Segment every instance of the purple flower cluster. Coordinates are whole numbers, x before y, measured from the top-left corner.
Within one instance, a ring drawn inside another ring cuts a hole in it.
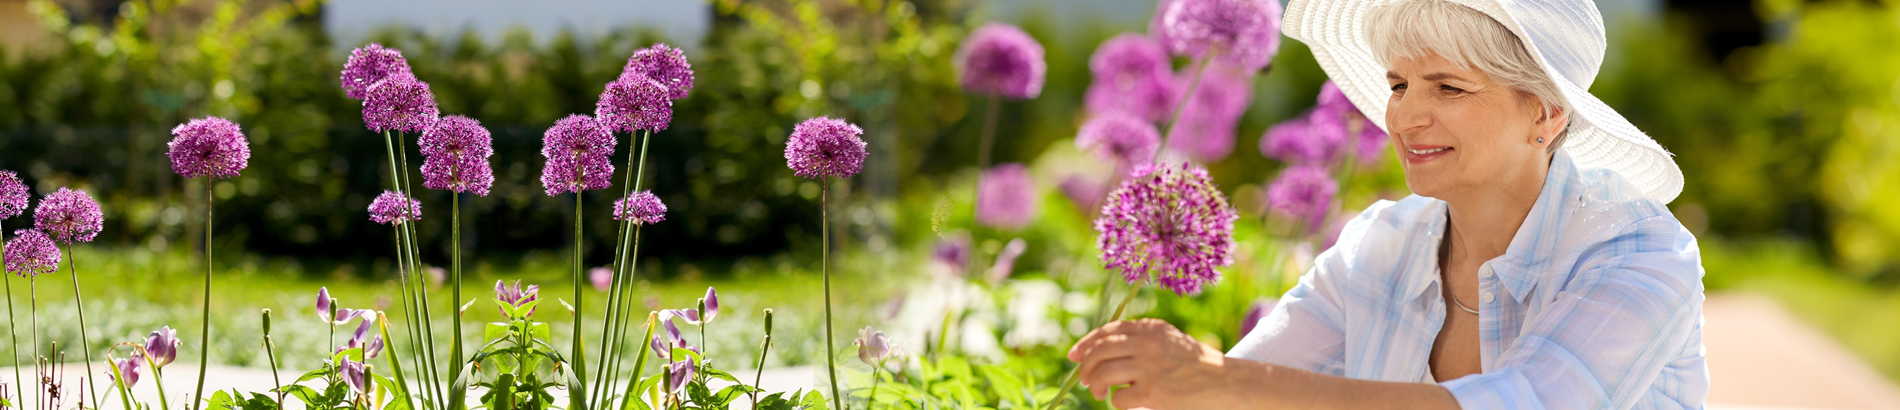
[[[1276,213],[1307,223],[1306,232],[1314,232],[1320,228],[1331,205],[1331,201],[1338,189],[1337,184],[1323,167],[1311,165],[1297,165],[1286,169],[1268,186],[1267,195],[1269,208]]]
[[[437,118],[439,113],[435,99],[427,83],[408,77],[387,79],[376,83],[369,88],[363,102],[363,116],[366,126],[373,131],[382,132],[391,131],[414,132],[424,132]]]
[[[1036,219],[1040,204],[1040,197],[1026,166],[1018,163],[1010,163],[996,166],[980,175],[975,217],[978,222],[987,226],[1003,229],[1018,229],[1028,225]]]
[[[1280,41],[1279,27],[1282,13],[1278,0],[1175,0],[1167,3],[1161,18],[1161,31],[1168,47],[1172,52],[1200,57],[1211,50],[1217,50],[1217,59],[1250,71],[1257,71],[1269,64],[1277,52]]]
[[[1078,147],[1087,150],[1091,150],[1104,159],[1116,161],[1119,167],[1127,167],[1151,162],[1160,144],[1160,134],[1152,123],[1141,118],[1118,112],[1095,114],[1080,127],[1076,140]]]
[[[0,170],[0,220],[8,219],[21,214],[28,208],[29,190],[14,171]]]
[[[1161,44],[1153,39],[1139,34],[1121,34],[1101,44],[1088,62],[1092,75],[1092,81],[1085,95],[1087,110],[1097,115],[1114,112],[1126,113],[1151,123],[1166,121],[1171,114],[1176,93],[1170,57]]]
[[[1043,47],[1033,38],[1019,28],[1005,24],[991,23],[978,29],[965,39],[953,58],[960,76],[960,83],[966,91],[982,94],[992,94],[1015,99],[1036,98],[1044,84],[1047,70]]]
[[[962,234],[959,230],[959,233],[946,236],[935,245],[932,255],[932,260],[945,266],[953,273],[961,276],[968,266],[971,256],[972,245],[971,238],[966,234]]]
[[[374,199],[368,208],[372,221],[381,224],[399,224],[407,221],[419,219],[421,210],[420,202],[395,191],[386,190]],[[404,209],[404,204],[407,204],[407,210]]]
[[[864,159],[868,154],[865,143],[860,137],[863,131],[860,127],[843,120],[820,116],[797,124],[787,140],[784,156],[796,176],[807,178],[848,178],[861,171]]]
[[[362,100],[368,96],[370,88],[380,81],[392,78],[413,80],[415,78],[401,51],[393,48],[386,48],[375,42],[364,47],[354,49],[347,61],[341,74],[341,85],[348,98]]]
[[[418,144],[425,159],[421,167],[425,188],[451,191],[461,193],[473,193],[485,197],[493,183],[494,178],[489,159],[493,152],[491,134],[476,120],[463,116],[447,116],[437,121],[420,136]]]
[[[548,196],[553,196],[568,192],[579,193],[583,191],[610,187],[614,168],[609,159],[614,149],[616,142],[607,126],[588,116],[576,114],[557,121],[544,135],[542,154],[547,160],[540,179]]]
[[[1272,126],[1261,139],[1259,148],[1264,156],[1296,164],[1330,165],[1351,156],[1361,163],[1375,162],[1383,155],[1388,139],[1387,134],[1357,110],[1334,83],[1329,81],[1322,85],[1317,104],[1303,115]]]
[[[75,242],[91,242],[103,228],[103,216],[100,206],[89,194],[81,190],[72,190],[62,187],[56,192],[43,198],[35,211],[35,228],[44,232],[58,242],[69,244]]]
[[[190,120],[172,129],[174,139],[169,142],[167,155],[171,161],[174,172],[183,177],[190,178],[204,177],[219,178],[235,177],[247,166],[250,153],[247,140],[236,123],[215,116]]]
[[[1180,73],[1176,80],[1182,93],[1193,91],[1192,97],[1184,96],[1176,98],[1188,98],[1168,137],[1168,149],[1185,154],[1198,162],[1207,163],[1219,161],[1231,153],[1234,145],[1236,128],[1252,99],[1253,87],[1248,73],[1224,63],[1209,63],[1201,75],[1199,85],[1190,91],[1188,85],[1193,81],[1191,72]]]
[[[622,131],[631,132],[636,130],[661,131],[666,129],[671,121],[672,111],[672,101],[669,97],[669,89],[659,81],[640,76],[624,77],[607,84],[597,102],[595,117],[614,131]]]
[[[631,221],[636,225],[647,225],[657,223],[665,220],[666,207],[658,197],[649,191],[640,191],[631,194],[627,197],[614,202],[614,219],[624,221]]]
[[[667,98],[675,100],[687,97],[694,84],[694,73],[690,64],[682,51],[662,43],[658,43],[648,48],[636,51],[629,59],[617,81],[629,81],[645,78],[659,82],[665,88]]]
[[[1184,163],[1178,167],[1143,165],[1108,196],[1095,225],[1106,268],[1120,270],[1130,285],[1150,280],[1181,295],[1197,294],[1203,286],[1220,280],[1218,269],[1232,264],[1234,222],[1238,219],[1238,214],[1214,185],[1204,168]]]
[[[27,278],[55,271],[60,261],[61,253],[54,241],[38,229],[21,229],[14,232],[15,237],[6,242],[3,258],[6,272]]]

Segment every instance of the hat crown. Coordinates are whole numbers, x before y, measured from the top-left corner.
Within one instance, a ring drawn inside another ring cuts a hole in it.
[[[1588,89],[1599,71],[1607,50],[1605,26],[1599,11],[1592,1],[1556,0],[1495,0],[1489,1],[1453,0],[1492,16],[1524,40],[1527,48],[1554,71],[1580,88]]]

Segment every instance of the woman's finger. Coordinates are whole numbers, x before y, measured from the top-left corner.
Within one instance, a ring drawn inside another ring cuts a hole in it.
[[[1074,362],[1081,362],[1082,354],[1087,351],[1084,347],[1099,343],[1101,339],[1107,337],[1125,333],[1133,327],[1131,322],[1118,321],[1106,324],[1092,331],[1076,342],[1076,343],[1068,353],[1067,358]]]
[[[1154,406],[1154,383],[1134,383],[1126,387],[1115,390],[1111,404],[1114,408],[1127,409],[1147,408]]]
[[[1134,384],[1145,375],[1152,373],[1142,361],[1135,358],[1125,357],[1117,359],[1101,362],[1096,368],[1094,372],[1083,379],[1097,399],[1103,399],[1111,387]]]

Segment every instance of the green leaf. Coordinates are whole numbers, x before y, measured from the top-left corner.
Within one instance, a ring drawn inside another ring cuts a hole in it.
[[[304,374],[291,384],[296,384],[325,377],[331,374],[331,370],[330,366],[326,365],[323,367]]]
[[[208,408],[212,410],[231,410],[234,406],[232,396],[226,392],[222,391],[216,391],[212,397],[207,402]]]
[[[551,330],[549,324],[545,323],[537,323],[539,322],[533,324],[532,335],[535,338],[542,340],[550,339]]]
[[[807,408],[821,410],[828,408],[826,399],[821,392],[817,390],[813,390],[806,394],[801,405]]]
[[[724,371],[708,367],[701,370],[709,377],[724,380],[735,383],[744,384],[734,376]]]
[[[298,399],[304,403],[306,408],[314,408],[329,407],[318,404],[324,403],[322,394],[310,387],[302,385],[289,385],[283,387],[284,392]]]
[[[484,330],[484,339],[492,342],[500,340],[508,336],[510,328],[509,324],[503,323],[492,322],[485,325]]]

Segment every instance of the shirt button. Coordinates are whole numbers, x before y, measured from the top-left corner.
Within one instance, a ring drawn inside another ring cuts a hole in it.
[[[1491,292],[1485,292],[1481,297],[1482,303],[1492,303],[1495,299],[1495,295]]]
[[[1490,278],[1495,275],[1491,268],[1487,267],[1481,269],[1480,274],[1480,278]]]

